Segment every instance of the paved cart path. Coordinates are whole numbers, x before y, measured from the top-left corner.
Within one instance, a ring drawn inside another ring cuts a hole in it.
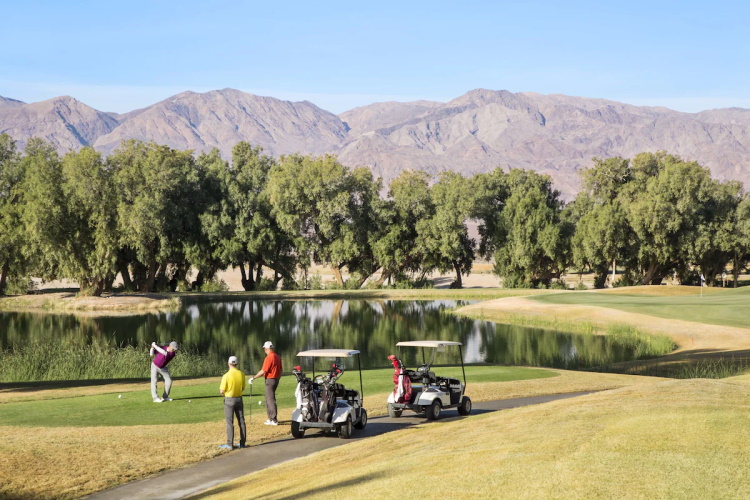
[[[405,411],[401,418],[379,417],[372,417],[364,430],[354,430],[352,439],[344,440],[310,429],[302,439],[288,438],[230,452],[222,456],[184,468],[174,470],[149,478],[136,481],[97,493],[88,497],[90,499],[177,499],[196,495],[210,488],[254,472],[326,449],[345,444],[354,440],[364,439],[407,427],[411,425],[426,423],[426,418],[417,416],[412,412]],[[591,392],[579,392],[473,403],[472,415],[537,404],[589,394]],[[440,420],[430,425],[438,425],[443,421],[465,418],[458,415],[456,409],[446,409],[442,414]]]

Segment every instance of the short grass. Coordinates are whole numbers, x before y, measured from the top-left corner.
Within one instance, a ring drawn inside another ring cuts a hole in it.
[[[700,287],[646,286],[616,290],[616,293],[608,292],[585,292],[552,294],[530,297],[531,300],[549,304],[595,306],[616,309],[628,312],[644,314],[669,319],[676,319],[718,325],[745,328],[750,328],[750,317],[747,306],[750,299],[750,287],[736,289],[704,288],[704,296],[700,296]],[[655,291],[664,293],[656,295]]]
[[[470,417],[457,421],[406,429],[329,450],[242,478],[209,491],[200,498],[393,498],[394,492],[413,491],[418,484],[421,496],[466,498],[746,498],[750,487],[747,465],[750,461],[750,414],[747,407],[750,389],[746,383],[709,380],[688,380],[636,386],[541,405]]]

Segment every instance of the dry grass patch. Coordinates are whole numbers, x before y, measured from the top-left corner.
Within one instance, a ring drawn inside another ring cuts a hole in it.
[[[69,292],[59,292],[55,293],[0,297],[0,311],[18,311],[41,310],[49,312],[72,312],[90,315],[104,314],[108,315],[129,314],[148,312],[171,311],[178,309],[181,305],[179,298],[156,294],[132,294],[104,295],[100,297],[82,296]]]
[[[330,450],[236,480],[204,496],[211,498],[331,498],[391,498],[394,492],[414,485],[417,478],[441,478],[420,483],[434,489],[424,494],[454,498],[700,498],[745,498],[750,485],[746,470],[750,457],[750,387],[710,380],[690,380],[644,384],[551,403],[476,416],[458,421],[411,428]]]

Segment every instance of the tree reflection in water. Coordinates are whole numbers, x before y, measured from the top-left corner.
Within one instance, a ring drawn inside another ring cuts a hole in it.
[[[28,342],[85,342],[116,346],[132,345],[145,346],[154,341],[165,343],[173,339],[222,365],[230,353],[241,358],[246,369],[258,370],[264,356],[261,346],[266,339],[274,342],[287,370],[300,362],[295,356],[298,351],[315,348],[352,348],[361,350],[363,368],[388,367],[387,356],[396,352],[395,343],[403,340],[436,339],[462,342],[465,362],[574,368],[587,368],[633,359],[634,351],[603,336],[563,334],[550,330],[491,323],[457,316],[446,312],[469,303],[464,301],[330,300],[273,301],[250,300],[246,301],[205,303],[186,306],[178,312],[114,317],[81,317],[69,315],[26,313],[0,313],[0,349],[11,350]],[[437,354],[436,364],[457,364],[457,349]],[[422,359],[417,349],[402,351],[406,364],[413,365]]]

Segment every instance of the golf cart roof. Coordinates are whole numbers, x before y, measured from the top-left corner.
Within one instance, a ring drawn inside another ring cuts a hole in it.
[[[325,357],[350,357],[361,352],[358,350],[338,349],[316,349],[312,350],[302,351],[296,354],[298,356]]]
[[[398,346],[421,347],[435,348],[447,346],[460,346],[463,344],[460,342],[447,341],[427,340],[420,341],[403,341],[396,344]]]

